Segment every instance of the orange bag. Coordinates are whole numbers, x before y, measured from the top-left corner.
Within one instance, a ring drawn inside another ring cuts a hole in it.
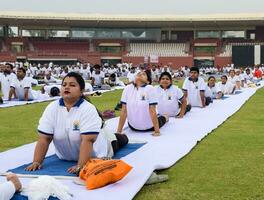
[[[90,190],[102,187],[108,184],[117,182],[127,175],[132,168],[132,167],[121,160],[107,160],[95,159],[91,159],[91,160],[87,162],[83,169],[81,170],[79,175],[81,179],[85,181],[87,189],[91,189]]]

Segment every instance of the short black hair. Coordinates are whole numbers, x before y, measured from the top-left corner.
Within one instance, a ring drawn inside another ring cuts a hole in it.
[[[62,83],[63,83],[66,77],[71,77],[75,78],[75,79],[79,85],[81,90],[84,90],[85,88],[85,82],[82,76],[79,74],[75,72],[71,72],[69,73],[63,78]]]
[[[216,80],[217,79],[213,76],[209,76],[208,81],[212,78]]]
[[[236,73],[235,72],[234,68],[233,70],[232,68],[229,72],[229,74],[232,72]]]
[[[190,70],[190,72],[195,71],[198,73],[199,73],[199,68],[197,67],[191,67]]]
[[[112,78],[116,78],[116,74],[114,73],[109,76]]]
[[[60,89],[59,88],[54,86],[54,87],[51,88],[50,92],[50,96],[53,97],[60,96]]]
[[[23,71],[24,75],[26,72],[25,68],[21,67],[20,67],[16,70],[19,71],[19,70]]]
[[[171,81],[172,81],[172,77],[170,73],[168,72],[164,72],[160,75],[159,80],[160,81],[161,80],[163,76],[168,76]]]
[[[225,78],[227,80],[228,79],[226,75],[222,75],[221,78]]]
[[[100,69],[102,67],[98,64],[95,64],[94,67],[96,69]]]
[[[5,65],[10,66],[10,67],[12,70],[14,66],[10,63],[6,63]]]

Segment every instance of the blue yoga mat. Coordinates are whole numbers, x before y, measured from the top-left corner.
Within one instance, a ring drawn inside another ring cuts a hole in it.
[[[224,96],[220,99],[224,100],[230,98],[228,96]]]
[[[234,93],[235,95],[240,94],[243,92],[241,91],[235,91]]]
[[[52,155],[47,157],[46,157],[43,163],[43,168],[39,170],[31,172],[25,171],[24,169],[31,163],[23,165],[14,169],[8,170],[14,173],[20,174],[39,175],[63,176],[75,176],[77,175],[67,173],[67,169],[72,166],[76,165],[76,162],[60,160],[56,155]],[[114,159],[119,159],[135,151],[145,145],[147,143],[136,143],[134,144],[128,144],[117,152],[113,158]],[[19,194],[15,194],[12,200],[27,200],[28,198]],[[54,200],[58,198],[56,198],[49,198],[49,200]]]
[[[77,164],[75,161],[70,161],[60,160],[56,155],[52,155],[47,157],[46,157],[43,163],[43,168],[39,170],[30,172],[24,170],[27,166],[31,164],[31,163],[26,164],[18,167],[17,168],[8,170],[9,171],[18,174],[42,175],[61,176],[76,176],[67,172],[67,169]],[[119,159],[133,152],[142,147],[145,143],[137,143],[135,144],[128,144],[117,152],[113,158],[114,159]]]

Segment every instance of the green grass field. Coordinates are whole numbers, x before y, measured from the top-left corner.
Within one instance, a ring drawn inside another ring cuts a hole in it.
[[[251,200],[264,200],[264,186],[263,182],[264,176],[263,170],[264,162],[264,127],[263,123],[264,119],[264,89],[260,89],[240,110],[200,143],[196,147],[191,153],[182,159],[174,166],[169,169],[161,172],[169,174],[170,178],[168,182],[145,187],[137,194],[136,199],[151,199],[210,200],[236,200],[240,199]],[[48,103],[39,103],[36,104],[0,109],[0,117],[1,121],[0,128],[0,151],[2,151],[35,141],[37,138],[36,130],[39,119],[44,109]],[[92,97],[91,100],[100,110],[113,109],[120,98],[122,90],[117,91],[104,94],[102,97]]]

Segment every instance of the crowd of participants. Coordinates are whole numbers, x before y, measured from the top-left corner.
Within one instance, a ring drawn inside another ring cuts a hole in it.
[[[108,90],[115,86],[119,86],[123,87],[128,84],[134,82],[136,73],[144,71],[147,73],[148,79],[150,84],[159,82],[159,78],[163,72],[168,72],[171,76],[172,79],[180,79],[189,77],[190,73],[190,68],[186,66],[174,69],[166,65],[143,65],[145,64],[134,65],[131,63],[120,63],[116,65],[110,65],[106,64],[102,66],[98,65],[92,65],[88,63],[77,63],[74,65],[59,65],[51,63],[42,64],[15,62],[17,63],[0,63],[0,83],[3,100],[9,100],[16,99],[24,101],[47,99],[48,97],[60,96],[61,81],[69,72],[75,72],[81,75],[86,82],[85,88],[85,92],[91,92],[95,90]],[[221,77],[222,81],[222,85],[218,84],[218,88],[222,88],[223,94],[232,93],[230,82],[237,85],[237,88],[243,87],[249,83],[255,83],[263,75],[264,65],[240,69],[234,69],[234,65],[227,65],[229,66],[217,67],[201,67],[199,70],[199,75],[204,78],[213,75],[216,79],[221,75],[227,75]],[[43,86],[40,91],[33,91],[31,87],[36,85],[40,85]],[[120,80],[120,77],[127,78],[125,82]],[[225,85],[225,78],[227,83]],[[241,82],[240,84],[235,82]]]
[[[147,132],[151,131],[153,136],[162,136],[161,128],[166,125],[170,117],[183,118],[186,113],[194,107],[204,108],[217,99],[221,100],[223,96],[234,94],[243,87],[254,87],[262,80],[263,72],[261,66],[249,67],[242,70],[231,67],[213,68],[183,67],[177,70],[173,70],[168,66],[143,65],[121,64],[114,66],[105,66],[85,64],[77,64],[73,66],[61,66],[50,64],[39,65],[21,63],[5,63],[0,65],[0,76],[1,90],[4,98],[10,100],[14,98],[27,101],[33,99],[32,91],[32,85],[41,83],[45,84],[43,89],[50,84],[60,84],[59,94],[61,97],[48,105],[39,121],[38,130],[39,136],[32,163],[25,169],[31,172],[43,168],[43,162],[50,144],[53,140],[57,156],[62,160],[77,161],[76,165],[69,168],[68,172],[78,174],[84,165],[93,157],[101,158],[112,157],[116,152],[127,144],[129,140],[124,131],[124,125],[126,120],[130,129],[139,132]],[[121,111],[118,125],[114,133],[105,130],[102,117],[94,105],[85,97],[84,92],[105,87],[119,86],[124,87],[121,99]],[[0,194],[10,194],[21,187],[16,177],[8,177],[8,182],[0,185]],[[166,180],[166,176],[153,173],[147,183],[160,182]],[[184,82],[181,89],[173,84],[173,80],[183,76]],[[127,82],[122,82],[118,77],[127,77]],[[219,73],[222,79],[218,81],[214,74]],[[87,88],[87,80],[92,80]],[[203,75],[208,74],[205,81]]]

